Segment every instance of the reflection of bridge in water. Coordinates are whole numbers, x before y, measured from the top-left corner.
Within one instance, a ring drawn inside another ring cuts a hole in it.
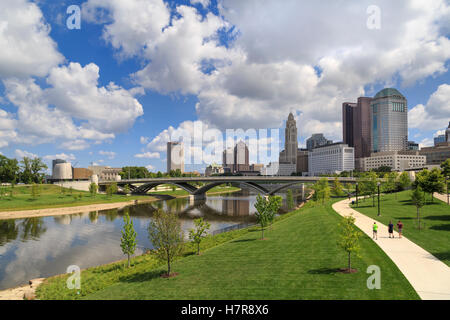
[[[272,177],[258,176],[254,177],[238,176],[231,177],[193,177],[171,178],[137,179],[122,180],[117,182],[118,186],[123,186],[128,185],[133,194],[145,194],[152,189],[163,184],[169,184],[180,188],[188,192],[192,199],[204,199],[207,192],[215,187],[225,184],[237,185],[242,188],[252,189],[261,194],[266,195],[272,195],[295,185],[300,184],[304,191],[304,183],[315,183],[324,177],[299,177],[295,176],[285,177]],[[355,183],[357,179],[340,177],[337,179],[341,182]],[[99,181],[99,187],[104,190],[108,184],[115,183],[111,181]],[[328,176],[326,179],[331,182],[336,178]],[[277,186],[270,188],[268,185],[277,183]],[[195,186],[199,183],[205,184],[202,186]]]

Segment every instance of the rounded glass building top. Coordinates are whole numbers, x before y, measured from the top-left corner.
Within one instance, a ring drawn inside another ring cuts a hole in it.
[[[387,97],[392,96],[398,96],[396,97],[401,98],[405,99],[405,98],[397,89],[393,88],[385,88],[377,93],[374,98],[375,99]]]

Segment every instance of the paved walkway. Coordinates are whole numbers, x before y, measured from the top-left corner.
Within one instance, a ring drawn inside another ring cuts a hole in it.
[[[391,259],[397,266],[423,300],[450,300],[450,268],[428,252],[406,238],[398,239],[398,233],[394,231],[395,239],[388,239],[388,227],[377,221],[378,227],[378,240],[374,240],[380,247]],[[345,216],[352,214],[356,220],[354,224],[372,239],[372,231],[373,219],[356,211],[349,207],[350,200],[344,200],[333,204],[333,209],[341,215]]]
[[[447,203],[447,195],[445,194],[434,193],[434,197],[446,203]]]

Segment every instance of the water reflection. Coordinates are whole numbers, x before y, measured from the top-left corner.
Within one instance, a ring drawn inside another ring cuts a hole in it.
[[[210,196],[206,200],[192,202],[185,198],[181,198],[131,206],[124,209],[115,209],[80,213],[76,214],[47,217],[10,220],[0,220],[0,290],[26,283],[30,279],[38,277],[46,277],[56,274],[65,273],[67,266],[75,264],[83,268],[106,263],[124,258],[120,248],[120,241],[124,210],[128,211],[133,220],[137,235],[138,245],[136,254],[141,254],[148,248],[153,248],[148,239],[147,228],[150,220],[155,211],[159,209],[170,211],[178,214],[186,237],[189,229],[193,227],[193,219],[202,217],[210,223],[212,232],[240,224],[249,224],[255,222],[255,214],[254,204],[256,200],[256,195],[245,191],[228,195]],[[302,201],[299,197],[293,197],[296,202]],[[288,211],[284,206],[279,213]]]

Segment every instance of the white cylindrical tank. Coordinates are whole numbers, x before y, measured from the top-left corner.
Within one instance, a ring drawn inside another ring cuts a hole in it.
[[[59,163],[54,166],[52,175],[52,179],[57,180],[71,180],[72,178],[72,168],[71,163],[66,162],[68,163]]]
[[[99,179],[98,180],[98,175],[95,174],[91,176],[90,179],[91,183],[94,183],[98,185]]]

